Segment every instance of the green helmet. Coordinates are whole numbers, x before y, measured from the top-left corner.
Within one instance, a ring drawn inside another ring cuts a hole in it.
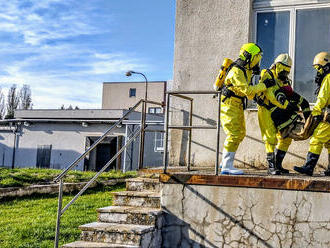
[[[250,69],[254,67],[255,65],[259,63],[262,57],[262,50],[257,44],[253,43],[247,43],[243,45],[240,50],[239,57],[241,60],[245,61],[248,66],[249,64]]]

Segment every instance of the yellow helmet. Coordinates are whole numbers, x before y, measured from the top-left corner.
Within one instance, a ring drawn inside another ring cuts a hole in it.
[[[329,62],[330,64],[330,53],[326,52],[321,52],[319,53],[314,57],[313,66],[322,66],[322,67],[328,64]]]
[[[281,81],[287,80],[287,78],[290,72],[292,64],[292,60],[290,56],[286,53],[284,54],[282,54],[278,55],[271,67],[271,69],[275,69],[275,74]]]
[[[281,64],[285,66],[290,67],[292,66],[292,60],[290,56],[286,53],[278,55],[274,62],[274,64],[280,63]]]
[[[239,57],[242,60],[250,67],[247,68],[251,69],[261,61],[262,55],[262,50],[257,44],[253,43],[247,43],[243,45],[240,50]]]

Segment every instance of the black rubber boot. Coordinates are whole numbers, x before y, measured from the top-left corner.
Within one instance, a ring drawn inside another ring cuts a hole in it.
[[[315,154],[311,152],[308,152],[305,164],[301,167],[294,166],[294,170],[297,172],[311,176],[313,175],[313,172],[318,160],[320,156],[320,155]]]
[[[283,168],[282,165],[283,160],[286,154],[286,151],[284,151],[276,149],[275,152],[275,160],[276,168],[283,174],[288,174],[289,172],[289,170]]]
[[[328,155],[328,168],[324,173],[325,176],[330,176],[330,152]]]
[[[282,173],[276,168],[275,161],[275,154],[273,153],[267,153],[267,159],[266,157],[268,164],[268,174],[275,175],[279,175]]]

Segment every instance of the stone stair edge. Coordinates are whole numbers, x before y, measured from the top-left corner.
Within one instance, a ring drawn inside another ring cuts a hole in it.
[[[130,233],[137,234],[142,234],[150,232],[154,230],[155,230],[155,226],[142,225],[126,224],[111,223],[99,222],[94,222],[90,223],[79,226],[79,229],[83,231],[103,231],[113,233],[119,233],[126,234]]]
[[[161,208],[144,207],[128,206],[107,206],[109,207],[98,208],[96,211],[99,213],[143,213],[147,214],[149,213],[158,214],[156,215],[161,214],[162,210]]]
[[[138,177],[134,178],[130,178],[126,179],[126,182],[140,182],[155,183],[159,183],[159,178],[147,178],[141,177]]]
[[[71,243],[63,245],[61,248],[139,248],[139,246],[129,245],[116,244],[106,243],[95,242],[81,241],[76,241]]]
[[[150,191],[122,191],[118,192],[114,192],[113,195],[118,196],[126,196],[141,197],[158,198],[160,197],[160,192]]]

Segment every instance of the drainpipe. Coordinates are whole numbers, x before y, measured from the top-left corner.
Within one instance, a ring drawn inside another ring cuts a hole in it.
[[[12,156],[12,164],[11,168],[14,169],[15,167],[15,156],[16,150],[17,134],[17,126],[15,123],[15,127],[13,131],[14,137],[13,151]]]
[[[124,146],[125,145],[124,153],[124,157],[123,161],[124,159],[123,165],[124,165],[122,169],[122,170],[125,174],[126,170],[126,165],[127,153],[127,149],[126,145],[128,140],[128,124],[126,124],[125,127],[125,142]]]

